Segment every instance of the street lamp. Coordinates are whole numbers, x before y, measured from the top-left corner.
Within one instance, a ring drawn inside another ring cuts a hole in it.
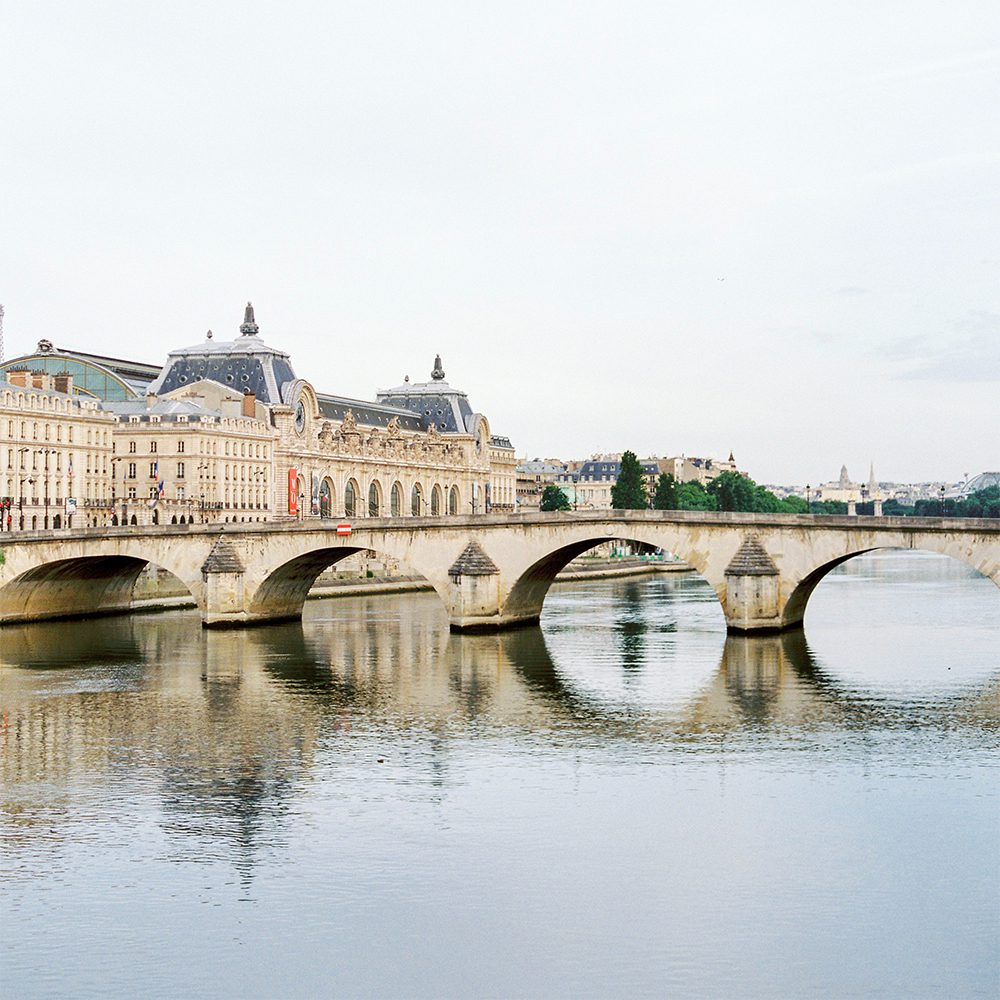
[[[24,483],[33,484],[35,480],[29,476],[19,478],[19,530],[24,530],[25,520],[23,511],[24,491]]]
[[[811,485],[807,484],[805,488],[806,490],[807,508],[809,513],[812,514],[811,497]]]
[[[946,488],[944,484],[939,487],[940,507],[940,516],[944,518],[945,508],[945,496]]]
[[[55,449],[36,449],[36,453],[43,455],[44,459],[43,464],[44,486],[44,512],[43,521],[45,530],[49,528],[49,505],[50,501],[49,492],[49,455],[55,454]]]

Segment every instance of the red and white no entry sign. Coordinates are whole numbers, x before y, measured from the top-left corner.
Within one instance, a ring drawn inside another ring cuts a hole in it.
[[[336,530],[337,536],[347,536],[351,534],[352,528],[351,523],[338,523]]]

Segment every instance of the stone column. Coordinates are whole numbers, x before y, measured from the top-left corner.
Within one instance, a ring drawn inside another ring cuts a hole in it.
[[[244,578],[245,568],[234,546],[224,535],[220,535],[202,567],[202,574],[205,592],[205,606],[203,612],[203,627],[210,628],[240,627],[246,623]]]
[[[777,632],[782,628],[780,602],[779,572],[756,535],[748,535],[731,561],[725,572],[726,588],[724,606],[728,629],[732,633],[743,634]]]
[[[873,516],[879,517],[883,515],[882,502],[883,504],[882,498],[879,496],[873,500]]]
[[[853,497],[847,500],[847,516],[856,516],[857,513],[856,508],[856,501]]]

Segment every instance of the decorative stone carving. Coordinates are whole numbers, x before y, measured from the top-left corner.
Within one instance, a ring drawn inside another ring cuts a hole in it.
[[[341,424],[340,429],[342,433],[352,433],[357,431],[357,423],[352,410],[348,409],[344,415]]]

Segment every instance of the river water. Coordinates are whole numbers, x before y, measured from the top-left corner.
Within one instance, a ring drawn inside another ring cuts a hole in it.
[[[1000,590],[952,561],[929,554],[884,553],[852,560],[825,580],[809,603],[805,632],[773,639],[728,639],[714,595],[697,576],[672,575],[556,585],[547,599],[541,627],[494,636],[452,636],[434,594],[310,601],[303,622],[238,633],[203,632],[193,611],[8,628],[0,632],[1,863],[0,990],[5,997],[500,997],[994,998],[1000,990]]]

